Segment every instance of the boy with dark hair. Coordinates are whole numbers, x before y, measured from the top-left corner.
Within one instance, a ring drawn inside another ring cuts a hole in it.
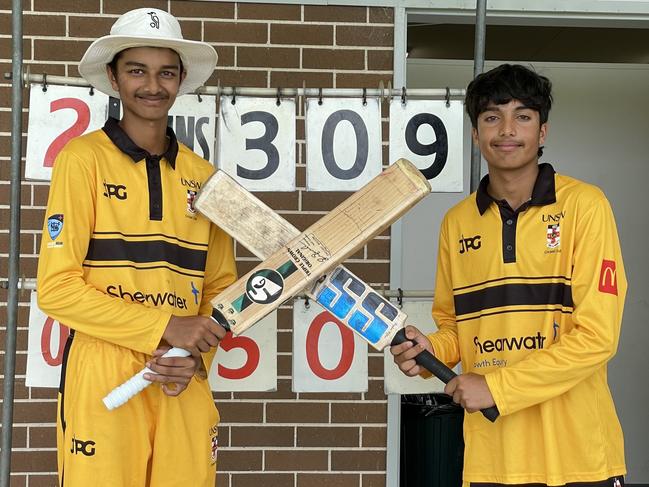
[[[483,178],[477,191],[448,211],[441,225],[433,315],[439,330],[427,337],[410,325],[406,335],[416,341],[392,347],[395,362],[406,375],[413,376],[423,372],[413,358],[426,348],[451,367],[460,361],[464,373],[448,383],[444,391],[470,413],[496,405],[501,415],[493,425],[480,414],[466,414],[464,426],[465,445],[464,486],[482,487],[501,486],[622,486],[625,468],[622,432],[607,383],[607,363],[616,352],[627,285],[615,223],[609,203],[598,188],[555,172],[551,165],[537,163],[547,132],[547,119],[552,101],[550,80],[520,65],[503,65],[478,76],[467,88],[466,107],[473,126],[472,135],[488,164],[489,174]]]
[[[209,487],[215,486],[218,414],[206,376],[218,344],[226,331],[211,319],[211,299],[237,279],[231,238],[195,211],[192,204],[195,191],[212,173],[215,168],[178,142],[172,129],[167,127],[168,112],[178,95],[194,91],[206,81],[215,68],[217,56],[211,45],[183,39],[178,21],[165,11],[148,8],[126,12],[114,24],[109,35],[92,42],[79,65],[80,74],[95,88],[122,101],[123,115],[120,121],[110,118],[102,129],[71,140],[59,154],[54,165],[38,269],[38,307],[72,329],[65,350],[58,401],[57,434],[59,482],[62,486]],[[145,364],[156,373],[144,376],[162,387],[149,387],[118,409],[107,411],[101,398],[142,368]],[[162,357],[172,345],[192,352],[189,357]]]

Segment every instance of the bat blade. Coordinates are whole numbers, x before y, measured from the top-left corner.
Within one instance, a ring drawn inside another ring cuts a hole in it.
[[[305,231],[286,242],[275,244],[278,249],[262,263],[211,301],[215,309],[222,314],[233,333],[239,334],[276,308],[283,302],[301,292],[390,225],[430,191],[429,183],[412,164],[405,160],[401,160],[388,168]],[[267,241],[292,233],[291,228],[282,223],[279,237],[267,231],[278,218],[263,219],[265,228],[260,231],[259,212],[246,206],[250,199],[230,201],[237,208],[226,207],[222,204],[205,203],[209,194],[223,194],[223,188],[213,188],[219,181],[211,179],[206,182],[195,203],[198,210],[236,238],[239,232],[253,235],[250,247],[261,253],[275,246]],[[217,215],[224,211],[236,215],[236,224],[222,225]]]

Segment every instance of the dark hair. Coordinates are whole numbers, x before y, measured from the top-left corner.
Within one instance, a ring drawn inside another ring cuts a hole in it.
[[[473,127],[477,129],[477,120],[479,115],[484,112],[491,103],[498,105],[508,103],[513,100],[518,100],[526,106],[538,112],[541,125],[547,122],[553,99],[551,92],[552,85],[549,79],[522,65],[503,64],[487,72],[478,75],[468,86],[465,99],[465,106]],[[539,147],[538,156],[542,156],[543,148]]]
[[[115,76],[117,75],[117,63],[119,59],[122,55],[127,49],[125,49],[115,54],[115,55],[111,61],[111,62],[107,63],[107,65]],[[182,59],[179,54],[175,51],[178,56],[179,60],[179,69],[181,74],[184,70],[184,67]]]

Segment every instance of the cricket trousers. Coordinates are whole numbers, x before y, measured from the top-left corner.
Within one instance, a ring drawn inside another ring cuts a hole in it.
[[[60,487],[69,487],[215,487],[218,414],[207,381],[193,378],[185,391],[175,397],[167,396],[157,384],[152,384],[125,404],[109,412],[102,400],[110,391],[144,367],[147,356],[104,341],[77,333],[70,336],[65,349],[58,400],[57,429],[57,455]]]

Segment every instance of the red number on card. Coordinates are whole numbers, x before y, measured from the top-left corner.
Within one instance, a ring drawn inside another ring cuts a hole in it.
[[[46,320],[42,330],[41,341],[41,350],[43,358],[48,365],[55,367],[61,365],[66,341],[69,335],[69,329],[64,325],[58,324],[59,337],[58,344],[58,349],[55,356],[52,356],[51,346],[53,329],[55,320],[49,317]]]
[[[219,347],[226,352],[234,348],[242,348],[246,353],[247,359],[244,365],[237,369],[228,368],[223,365],[219,364],[217,368],[218,375],[224,378],[233,380],[244,379],[252,375],[259,365],[260,355],[259,347],[255,341],[248,337],[242,336],[233,336],[229,331],[225,338],[220,342]]]
[[[341,323],[332,315],[328,312],[324,311],[315,317],[308,330],[306,342],[306,351],[307,361],[312,371],[319,377],[325,380],[335,380],[344,376],[350,369],[353,361],[355,344],[353,332],[347,327]],[[320,360],[318,346],[323,327],[329,323],[335,324],[337,326],[341,336],[342,351],[338,365],[332,369],[328,369],[323,366]]]
[[[52,167],[56,157],[66,143],[72,138],[83,134],[89,126],[90,120],[90,110],[87,104],[82,100],[75,98],[63,98],[52,101],[50,105],[50,113],[63,109],[72,109],[76,111],[77,115],[77,119],[73,125],[63,132],[51,143],[46,152],[44,162],[44,167]]]

